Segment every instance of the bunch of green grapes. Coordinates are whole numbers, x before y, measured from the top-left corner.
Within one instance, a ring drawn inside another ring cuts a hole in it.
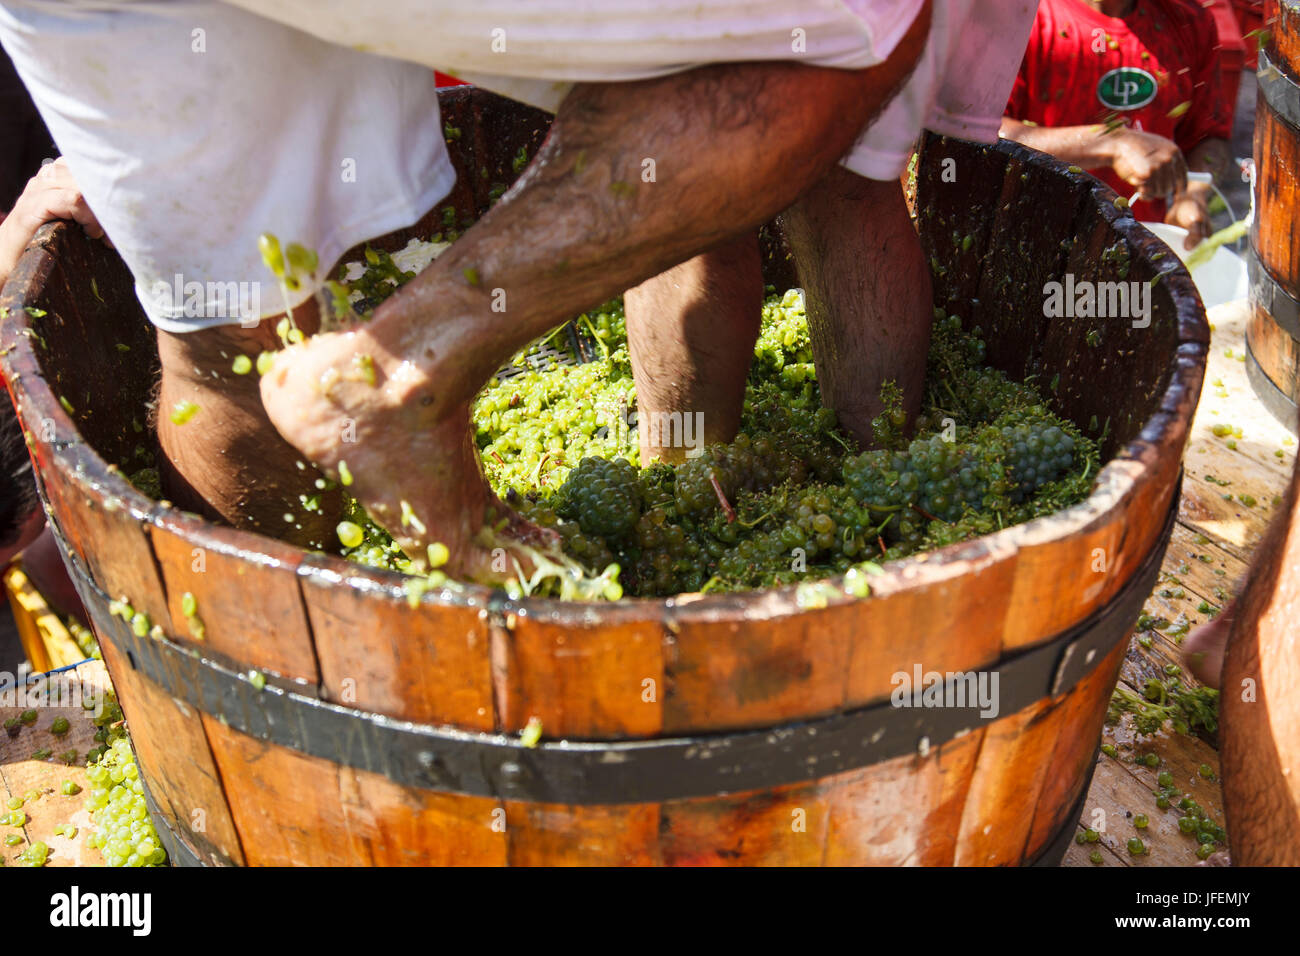
[[[751,378],[756,381],[764,381],[777,375],[783,383],[788,379],[780,374],[787,367],[805,370],[811,367],[813,356],[809,331],[805,314],[804,297],[800,290],[792,289],[779,296],[771,295],[764,300],[760,335],[756,343],[754,360],[751,369]],[[798,376],[790,375],[788,381],[793,385]]]
[[[139,773],[114,693],[110,689],[105,696],[101,713],[95,718],[97,747],[87,755],[87,776],[92,785],[85,802],[97,829],[87,839],[88,846],[99,849],[106,865],[113,867],[159,866],[166,863],[167,857],[147,810]]]
[[[787,482],[802,483],[808,475],[808,465],[785,435],[761,433],[753,438],[742,431],[730,445],[709,445],[698,458],[689,459],[676,468],[674,494],[678,515],[707,516],[720,507],[725,511],[731,499],[742,493],[764,490]]]
[[[643,493],[638,472],[625,458],[611,460],[587,456],[573,469],[555,497],[555,512],[562,517],[577,522],[584,533],[616,541],[626,537],[640,517],[643,499]]]
[[[1043,398],[1030,384],[1013,381],[1000,372],[983,365],[986,349],[980,328],[964,331],[960,317],[937,314],[932,329],[931,343],[927,358],[927,371],[923,406],[915,426],[918,434],[944,429],[946,420],[974,427],[1005,415],[1024,412],[1036,415],[1047,414],[1042,407]]]
[[[742,411],[740,433],[754,436],[755,440],[765,436],[802,460],[807,465],[807,471],[819,481],[828,482],[836,480],[844,452],[855,448],[853,441],[839,430],[836,412],[821,405],[820,394],[815,379],[794,385],[769,379],[748,385]]]
[[[846,570],[852,564],[874,554],[877,518],[845,486],[814,484],[790,484],[763,494],[744,497],[738,521],[730,522],[717,515],[706,530],[710,538],[726,546],[717,559],[715,574],[725,588],[769,586]]]
[[[1041,487],[1064,476],[1074,464],[1075,437],[1050,420],[1002,426],[990,425],[975,430],[959,429],[951,442],[940,434],[914,439],[904,452],[870,451],[844,461],[845,482],[862,503],[881,512],[908,507],[928,519],[956,523],[966,510],[1007,511],[1034,495]]]
[[[360,294],[360,299],[352,306],[358,314],[367,315],[401,286],[415,277],[415,273],[402,270],[394,261],[390,253],[367,246],[364,251],[365,269],[360,277],[348,283],[349,291]]]

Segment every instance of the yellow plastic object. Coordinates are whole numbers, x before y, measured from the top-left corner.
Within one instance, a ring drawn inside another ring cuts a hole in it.
[[[45,672],[84,660],[86,656],[62,622],[27,578],[19,562],[15,562],[6,569],[3,576],[5,587],[24,651],[34,672]]]

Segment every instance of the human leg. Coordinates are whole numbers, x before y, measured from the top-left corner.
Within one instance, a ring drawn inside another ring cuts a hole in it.
[[[898,181],[874,181],[835,166],[823,180],[803,194],[782,217],[782,225],[794,255],[802,284],[823,403],[836,411],[841,425],[866,447],[872,442],[871,420],[882,411],[881,384],[891,378],[902,388],[905,410],[910,421],[920,408],[933,310],[930,273]]]
[[[713,66],[642,83],[577,87],[565,100],[538,158],[509,194],[426,271],[381,307],[369,323],[348,332],[317,337],[281,355],[262,381],[262,398],[276,428],[309,458],[332,471],[346,458],[361,500],[410,553],[440,539],[453,551],[452,570],[477,575],[490,563],[484,548],[469,549],[485,518],[479,504],[489,499],[474,455],[461,454],[471,399],[503,359],[568,316],[760,225],[823,176],[903,79],[927,37],[928,7],[886,63],[864,71],[836,71],[785,64]],[[368,356],[377,371],[373,385],[348,374],[359,356]],[[346,446],[339,441],[340,420],[355,421],[357,442]],[[643,158],[657,158],[656,182],[640,180]]]
[[[738,428],[746,380],[759,328],[762,293],[761,266],[756,234],[749,232],[726,244],[692,258],[630,289],[625,295],[629,347],[637,390],[637,409],[641,460],[643,464],[655,458],[678,464],[693,450],[713,443],[731,441]],[[698,420],[702,425],[702,434],[693,425]]]

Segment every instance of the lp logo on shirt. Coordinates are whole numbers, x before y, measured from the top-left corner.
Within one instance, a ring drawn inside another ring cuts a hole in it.
[[[1097,96],[1101,103],[1110,109],[1122,111],[1138,109],[1150,103],[1157,95],[1157,83],[1154,77],[1146,71],[1135,67],[1120,67],[1106,72],[1098,83]]]

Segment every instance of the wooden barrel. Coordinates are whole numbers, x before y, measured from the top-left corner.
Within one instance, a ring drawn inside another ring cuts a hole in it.
[[[1247,328],[1247,371],[1255,391],[1270,412],[1292,431],[1297,429],[1297,404],[1300,400],[1300,236],[1296,233],[1300,204],[1296,173],[1300,166],[1300,0],[1267,0],[1264,16],[1269,39],[1258,55],[1258,87],[1254,150],[1256,170],[1256,204],[1249,262],[1251,316]]]
[[[1199,300],[1183,268],[1093,179],[1014,143],[987,148],[932,137],[925,145],[919,172],[920,231],[939,277],[940,306],[985,330],[991,360],[1015,376],[1036,375],[1057,410],[1104,438],[1104,464],[1090,499],[1051,517],[887,566],[866,600],[845,596],[802,608],[794,591],[624,600],[602,606],[509,597],[497,590],[430,591],[411,607],[400,577],[213,524],[138,494],[111,465],[153,441],[142,423],[158,359],[121,260],[77,230],[57,225],[38,234],[4,293],[3,364],[41,475],[42,494],[97,631],[124,708],[161,833],[178,864],[1014,864],[1057,861],[1075,826],[1128,634],[1157,573],[1177,503],[1180,461],[1202,380],[1209,335]],[[541,136],[545,121],[473,90],[443,94],[461,179],[449,204],[481,212],[518,147]],[[1078,280],[1151,282],[1151,322],[1043,319],[1044,284],[1071,274]],[[899,675],[942,674],[952,692],[967,674],[998,690],[994,708],[893,705]],[[122,595],[162,626],[163,636],[139,637],[107,608]],[[193,641],[180,603],[186,591],[195,594],[208,639]],[[541,721],[542,741],[527,747],[519,735],[533,718]]]

